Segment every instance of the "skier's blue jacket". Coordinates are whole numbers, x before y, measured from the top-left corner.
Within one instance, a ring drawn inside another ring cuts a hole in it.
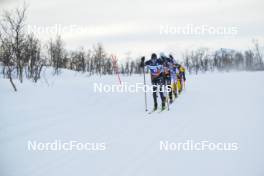
[[[151,59],[147,61],[146,60],[145,65],[150,70],[151,76],[152,81],[153,79],[160,78],[162,76],[163,70],[163,64],[162,60],[158,59]]]

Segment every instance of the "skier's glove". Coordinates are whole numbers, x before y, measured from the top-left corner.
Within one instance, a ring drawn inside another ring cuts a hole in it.
[[[141,59],[141,63],[140,66],[143,67],[144,67],[145,56],[144,55]]]

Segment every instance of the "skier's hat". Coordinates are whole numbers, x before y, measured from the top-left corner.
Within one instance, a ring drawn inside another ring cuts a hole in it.
[[[164,52],[161,52],[160,55],[161,58],[166,58],[166,56]]]
[[[157,55],[154,53],[152,53],[151,58],[152,59],[157,59]]]

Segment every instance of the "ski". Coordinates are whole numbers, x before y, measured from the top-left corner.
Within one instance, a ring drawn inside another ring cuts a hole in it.
[[[154,109],[150,111],[148,111],[148,114],[151,114],[157,111],[158,110],[154,110]]]
[[[165,109],[159,109],[161,110],[157,113],[161,113],[165,111]]]

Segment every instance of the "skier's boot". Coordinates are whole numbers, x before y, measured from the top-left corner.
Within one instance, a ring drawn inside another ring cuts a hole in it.
[[[181,94],[182,90],[183,89],[179,89],[179,94]]]
[[[153,111],[156,111],[158,106],[156,102],[154,105]]]
[[[161,109],[162,111],[165,110],[166,106],[165,105],[165,99],[167,98],[164,98],[163,102],[162,100],[162,108]]]
[[[175,100],[177,97],[178,96],[176,90],[174,93]]]
[[[169,103],[172,104],[173,103],[173,99],[171,97]]]

